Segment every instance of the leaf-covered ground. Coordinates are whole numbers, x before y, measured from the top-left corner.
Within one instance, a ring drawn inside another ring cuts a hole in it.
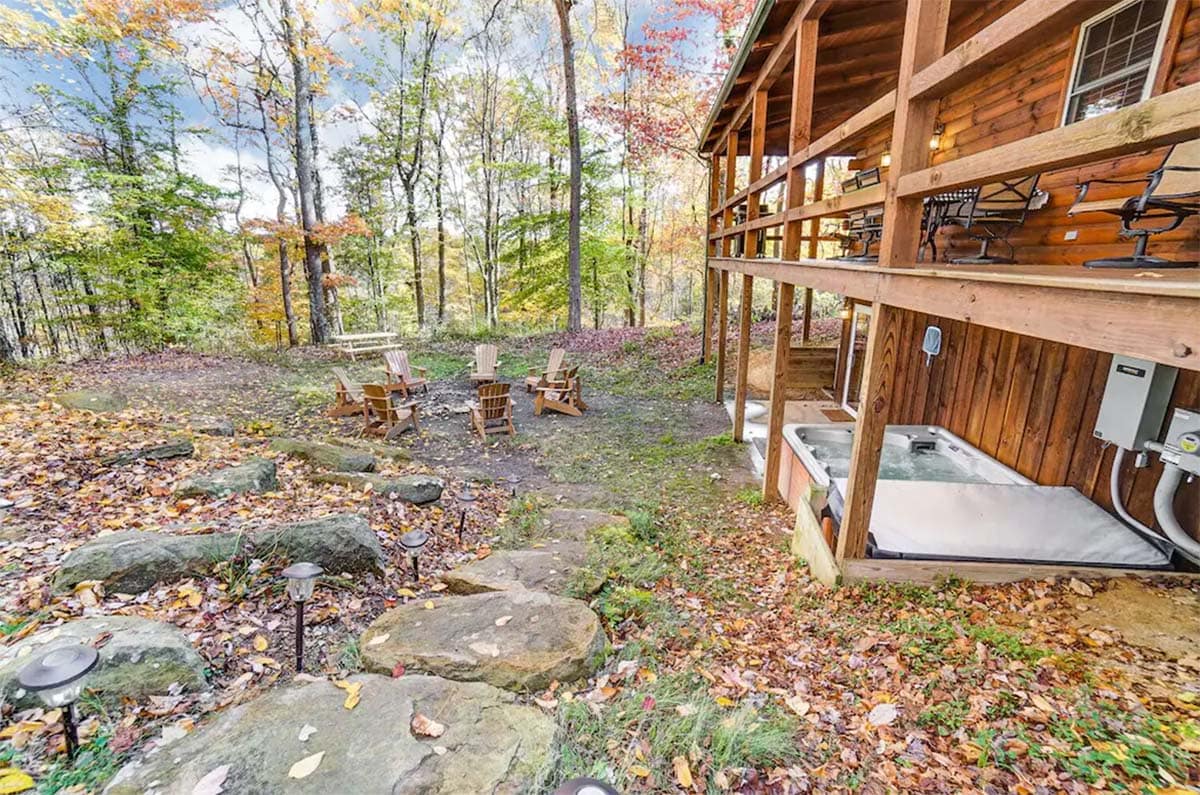
[[[319,588],[312,607],[307,666],[313,674],[337,679],[359,668],[356,639],[364,626],[392,603],[439,599],[436,574],[493,546],[536,544],[539,510],[560,501],[626,512],[633,529],[603,533],[590,564],[610,577],[593,604],[610,633],[612,657],[595,679],[528,695],[565,727],[555,778],[589,773],[611,780],[625,792],[711,791],[770,792],[1166,792],[1200,782],[1200,656],[1175,658],[1130,643],[1096,614],[1106,582],[1032,582],[991,588],[950,581],[935,588],[858,586],[832,591],[813,581],[788,551],[789,515],[759,503],[743,449],[729,441],[724,411],[710,403],[712,367],[697,364],[698,339],[683,328],[502,340],[503,374],[514,379],[544,361],[549,346],[563,343],[582,366],[591,411],[581,419],[532,416],[524,396],[518,398],[518,438],[484,446],[472,438],[460,413],[471,341],[412,343],[414,364],[429,366],[435,379],[422,438],[404,437],[395,458],[380,458],[384,473],[433,471],[457,494],[464,477],[500,479],[483,489],[462,545],[455,539],[455,508],[417,508],[346,488],[311,484],[306,465],[278,457],[280,491],[218,500],[176,500],[172,486],[191,473],[265,454],[271,434],[348,438],[357,423],[322,416],[331,394],[328,357],[307,353],[251,359],[168,353],[6,373],[0,392],[0,497],[15,503],[0,513],[0,644],[82,615],[127,614],[162,619],[182,628],[207,662],[215,685],[211,694],[84,705],[85,756],[73,770],[60,760],[61,716],[37,710],[0,715],[0,792],[8,769],[31,773],[41,791],[98,789],[127,756],[193,728],[217,711],[293,675],[291,609],[279,583],[277,560],[245,560],[129,598],[88,586],[60,598],[49,589],[57,563],[71,548],[100,533],[131,528],[193,533],[244,528],[347,510],[366,513],[391,562],[384,576],[331,581]],[[99,464],[108,453],[162,440],[201,415],[230,417],[239,428],[236,439],[197,436],[194,458],[114,467]],[[116,415],[64,411],[45,399],[52,392],[81,387],[114,389],[131,397],[134,408]],[[393,538],[413,526],[436,535],[419,584],[413,582]],[[1197,606],[1200,590],[1191,583],[1145,585],[1147,596]],[[346,365],[364,380],[379,368],[371,361]]]

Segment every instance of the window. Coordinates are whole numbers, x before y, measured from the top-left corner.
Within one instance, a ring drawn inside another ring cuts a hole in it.
[[[1113,9],[1084,23],[1075,60],[1064,120],[1066,124],[1101,115],[1138,102],[1147,97],[1152,83],[1157,54],[1161,51],[1161,34],[1165,33],[1164,21],[1170,0],[1135,0],[1120,4]]]

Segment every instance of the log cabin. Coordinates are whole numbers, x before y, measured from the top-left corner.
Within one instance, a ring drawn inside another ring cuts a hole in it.
[[[715,356],[718,401],[732,375],[734,437],[744,429],[754,281],[773,281],[777,302],[762,482],[766,500],[787,500],[798,512],[793,547],[827,583],[875,577],[919,582],[950,573],[983,582],[1082,572],[1090,576],[1140,570],[1195,570],[1200,505],[1196,445],[1200,431],[1200,270],[1177,266],[1200,260],[1200,0],[759,0],[703,129],[701,153],[711,163],[704,314],[704,357]],[[808,426],[785,423],[788,385],[798,358],[792,328],[799,286],[806,342],[814,290],[837,293],[844,303],[832,394],[853,417],[853,423]],[[841,227],[858,245],[838,258],[827,241]],[[730,328],[731,290],[741,292],[736,328]],[[920,468],[949,470],[943,483]]]

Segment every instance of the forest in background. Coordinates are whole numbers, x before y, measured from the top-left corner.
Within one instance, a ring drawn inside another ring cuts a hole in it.
[[[27,0],[0,9],[0,360],[183,346],[221,348],[327,341],[332,334],[385,330],[403,333],[614,326],[687,319],[700,310],[707,173],[695,150],[704,118],[753,3],[748,0],[667,0],[663,6],[619,0],[463,0],[372,0],[337,2],[310,0]]]

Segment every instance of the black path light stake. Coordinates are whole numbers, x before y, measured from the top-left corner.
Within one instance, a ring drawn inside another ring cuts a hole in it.
[[[68,758],[73,762],[78,752],[78,739],[75,715],[75,703],[81,696],[85,682],[99,661],[99,654],[94,647],[82,645],[73,645],[52,649],[25,666],[18,674],[18,682],[21,687],[37,694],[48,707],[62,709]]]
[[[426,531],[421,529],[414,529],[402,535],[399,539],[399,543],[411,560],[414,581],[419,582],[419,556],[422,550],[428,542],[430,537]]]
[[[323,573],[323,569],[318,565],[308,562],[297,562],[282,570],[282,574],[287,580],[287,593],[296,605],[295,649],[296,661],[296,669],[298,673],[303,671],[304,605],[313,595],[316,578]]]
[[[562,783],[553,791],[552,795],[621,795],[618,791],[608,784],[599,780],[588,778],[575,778]]]
[[[462,545],[466,518],[474,503],[478,498],[471,490],[471,481],[466,481],[465,486],[463,491],[459,493],[457,498],[460,510],[460,516],[457,536],[459,544]]]

